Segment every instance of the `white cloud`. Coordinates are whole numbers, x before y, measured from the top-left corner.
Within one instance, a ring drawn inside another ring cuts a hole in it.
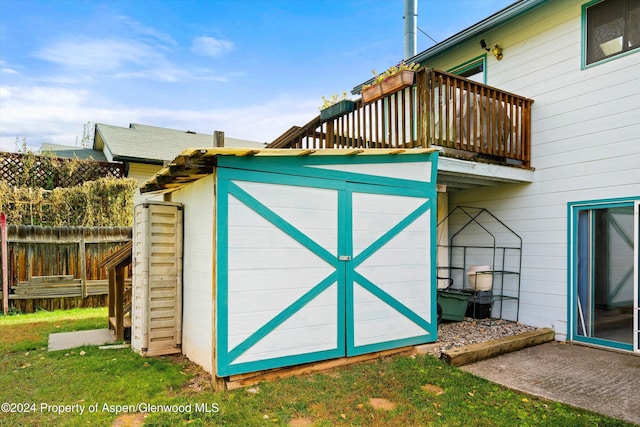
[[[193,78],[188,67],[182,64],[178,65],[172,55],[179,52],[179,45],[172,36],[145,25],[126,16],[117,16],[104,23],[111,28],[113,36],[106,37],[75,35],[56,40],[51,40],[32,55],[37,58],[57,65],[67,73],[67,77],[56,77],[63,80],[76,79],[82,74],[92,77],[109,78],[141,78],[166,82],[184,81]]]
[[[149,44],[139,40],[114,38],[108,39],[96,39],[79,37],[57,41],[41,49],[34,54],[38,58],[59,65],[65,72],[64,76],[49,77],[50,82],[54,77],[58,82],[71,83],[98,77],[120,79],[126,78],[143,79],[164,82],[174,82],[194,80],[229,81],[227,76],[219,75],[206,68],[190,68],[186,66],[176,66],[167,56],[167,47],[159,45]],[[209,53],[214,48],[210,46]]]
[[[156,62],[162,59],[161,55],[157,54],[151,46],[133,40],[119,39],[96,39],[80,38],[59,41],[41,49],[34,55],[38,58],[58,64],[69,69],[93,70],[97,72],[113,71],[119,69],[128,64],[144,65],[151,61]]]
[[[119,105],[94,105],[95,97],[89,91],[65,89],[54,87],[6,87],[0,87],[0,151],[14,151],[16,137],[27,138],[28,144],[37,148],[44,142],[72,145],[82,136],[83,124],[89,121],[126,127],[132,122],[176,129],[194,130],[200,133],[211,133],[215,130],[220,130],[230,137],[265,142],[271,141],[294,125],[305,125],[317,112],[317,100],[304,101],[297,97],[287,96],[277,97],[266,103],[232,109],[214,108],[199,110],[141,107],[123,107]]]
[[[178,43],[173,37],[156,29],[145,25],[126,16],[118,16],[115,21],[119,24],[123,24],[123,28],[134,36],[142,36],[155,44],[155,42],[159,42],[163,44],[176,47]]]
[[[233,50],[234,46],[233,42],[216,39],[212,37],[202,36],[193,38],[191,50],[196,53],[203,56],[219,56]]]
[[[8,74],[19,75],[18,71],[14,70],[15,69],[5,68],[1,68],[0,71],[0,73],[4,74]]]
[[[302,126],[317,115],[317,100],[304,101],[299,98],[288,96],[280,96],[266,103],[244,106],[246,107],[228,109],[222,108],[216,108],[202,111],[186,110],[173,111],[169,110],[155,110],[153,119],[160,123],[159,126],[177,129],[190,129],[202,133],[208,133],[212,134],[214,130],[224,131],[226,136],[260,142],[271,142],[294,125]]]
[[[12,152],[15,148],[15,137],[26,138],[30,146],[38,146],[43,142],[51,142],[74,145],[76,135],[81,135],[81,125],[92,118],[89,116],[85,118],[83,106],[88,102],[89,92],[82,90],[72,90],[48,87],[0,87],[0,94],[0,146],[0,150]]]

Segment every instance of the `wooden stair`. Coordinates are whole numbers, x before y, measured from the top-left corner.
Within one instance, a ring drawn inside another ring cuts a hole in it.
[[[108,277],[109,299],[109,327],[114,330],[118,341],[125,340],[127,336],[131,337],[131,318],[132,288],[130,284],[127,288],[128,279],[125,276],[125,269],[130,268],[132,257],[132,242],[129,241],[120,248],[105,259],[100,262],[99,266],[107,269]]]

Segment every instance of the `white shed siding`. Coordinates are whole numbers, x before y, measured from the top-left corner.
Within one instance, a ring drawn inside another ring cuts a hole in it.
[[[224,376],[365,353],[435,340],[436,331],[433,280],[432,229],[435,218],[435,165],[423,167],[408,157],[341,157],[331,158],[315,157],[303,158],[278,156],[273,158],[220,158],[217,171],[217,228],[216,342],[217,348],[216,375]],[[396,170],[407,164],[415,173],[415,180],[399,180],[387,163],[396,163]],[[419,159],[429,163],[434,160],[430,157]]]
[[[333,349],[335,348],[338,334],[338,307],[337,284],[334,283],[315,298],[302,309],[285,321],[247,351],[236,359],[234,363],[241,363],[262,360],[268,358],[281,357]],[[327,320],[321,324],[318,323],[318,318]],[[273,316],[277,315],[278,311],[269,313]],[[242,318],[248,318],[249,314],[243,314]]]
[[[228,281],[234,285],[228,294],[229,318],[229,348],[233,349],[282,311],[312,289],[319,282],[333,271],[332,267],[284,232],[234,197],[229,196]],[[235,364],[294,354],[299,354],[336,348],[337,332],[337,284],[333,284],[303,308],[235,360]],[[337,190],[307,188],[267,183],[235,181],[237,185],[303,233],[312,238],[331,253],[337,252]],[[318,324],[318,318],[325,320]]]
[[[204,367],[209,373],[213,373],[212,354],[213,316],[213,278],[213,268],[214,216],[215,212],[214,193],[214,175],[209,175],[180,190],[172,192],[172,201],[185,204],[184,212],[183,245],[183,311],[182,334],[182,352],[191,360]]]
[[[450,206],[461,205],[485,207],[523,237],[522,297],[520,307],[520,321],[537,326],[553,326],[561,337],[566,333],[567,303],[567,203],[572,201],[606,199],[640,195],[640,68],[640,53],[636,52],[581,71],[581,1],[558,1],[548,3],[494,31],[491,39],[504,47],[504,60],[490,62],[487,68],[487,84],[535,99],[532,114],[532,165],[535,169],[535,182],[529,185],[505,186],[449,194]]]
[[[378,285],[380,289],[390,295],[422,318],[428,321],[431,311],[430,284],[431,254],[429,249],[431,240],[431,230],[430,212],[426,211],[421,217],[382,247],[356,268],[357,272]],[[353,198],[353,252],[355,257],[368,248],[388,230],[421,205],[426,200],[421,198],[354,193]],[[354,286],[354,346],[360,346],[419,335],[424,332],[421,327],[366,290],[357,280]]]
[[[240,187],[252,194],[259,194],[259,200],[280,216],[320,244],[327,250],[335,253],[337,249],[337,219],[336,215],[338,198],[336,190],[328,189],[310,189],[306,187],[298,187],[287,185],[277,185],[254,182],[238,182]],[[271,247],[268,241],[260,241],[267,248]],[[253,238],[253,245],[257,244],[260,240]]]
[[[343,164],[337,165],[318,165],[312,166],[316,168],[358,173],[372,176],[424,181],[428,182],[431,172],[432,164],[427,162],[405,162],[402,168],[398,168],[395,164],[380,163],[376,163],[365,165],[347,165]]]

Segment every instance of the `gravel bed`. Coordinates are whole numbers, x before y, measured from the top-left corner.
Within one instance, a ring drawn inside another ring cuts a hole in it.
[[[470,318],[465,318],[465,320],[458,322],[443,322],[438,325],[438,339],[433,347],[428,351],[437,356],[449,349],[492,340],[504,337],[511,336],[530,331],[536,330],[537,328],[514,322],[503,320],[493,319],[489,325],[488,319],[478,321]]]

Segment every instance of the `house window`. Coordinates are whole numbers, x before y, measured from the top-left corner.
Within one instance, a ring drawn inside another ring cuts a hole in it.
[[[485,72],[485,54],[468,62],[449,70],[449,72],[479,83],[486,83]]]
[[[603,0],[585,5],[586,31],[586,66],[636,49],[640,46],[640,0]]]

